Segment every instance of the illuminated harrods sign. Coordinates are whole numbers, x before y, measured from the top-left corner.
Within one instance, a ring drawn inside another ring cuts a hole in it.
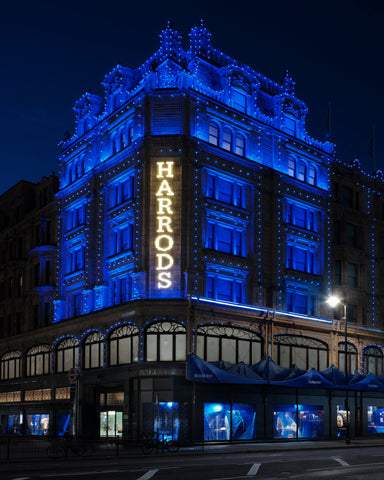
[[[152,217],[151,221],[152,225],[152,240],[151,244],[152,258],[152,265],[155,271],[152,286],[155,292],[176,291],[179,287],[179,275],[177,275],[177,266],[178,260],[176,256],[179,250],[176,240],[178,237],[178,215],[175,216],[175,207],[178,208],[178,192],[176,188],[179,183],[175,177],[176,173],[175,161],[161,161],[155,163],[152,168],[155,168],[152,177]]]

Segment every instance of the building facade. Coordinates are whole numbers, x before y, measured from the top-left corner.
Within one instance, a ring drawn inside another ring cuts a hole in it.
[[[59,435],[67,431],[77,434],[135,440],[152,431],[185,441],[267,439],[280,438],[283,413],[296,412],[296,427],[285,438],[338,436],[337,418],[341,417],[344,391],[336,389],[332,397],[327,387],[300,391],[300,406],[296,390],[285,386],[233,384],[230,380],[215,384],[192,381],[186,370],[188,354],[228,371],[229,365],[260,366],[265,358],[286,369],[326,371],[331,364],[345,369],[345,321],[341,312],[330,310],[325,301],[330,294],[340,294],[346,306],[348,323],[348,372],[383,373],[383,249],[384,241],[383,178],[379,171],[373,177],[361,171],[357,161],[345,166],[336,160],[333,143],[311,139],[304,126],[308,107],[294,95],[295,84],[288,72],[278,84],[216,49],[211,42],[211,35],[203,25],[191,29],[188,49],[184,49],[179,33],[170,25],[160,33],[160,49],[136,70],[118,65],[104,78],[105,99],[87,92],[75,103],[76,132],[62,143],[60,157],[60,186],[47,217],[56,224],[54,245],[33,248],[20,265],[40,273],[50,271],[55,257],[55,286],[43,283],[20,302],[19,313],[25,315],[27,328],[19,328],[11,315],[11,286],[3,301],[2,320],[0,407],[3,431]],[[371,433],[374,411],[380,416],[384,400],[356,393],[351,401],[352,427],[359,434]],[[316,427],[298,429],[299,415],[316,419]],[[9,264],[2,264],[2,280],[7,283]],[[19,184],[0,199],[5,206]],[[27,303],[39,304],[39,314],[29,312]],[[40,214],[37,208],[33,212],[34,223]],[[27,213],[19,218],[26,226]],[[2,238],[10,238],[4,226]]]

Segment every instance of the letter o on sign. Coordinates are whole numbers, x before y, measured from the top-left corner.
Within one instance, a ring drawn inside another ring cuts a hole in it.
[[[79,375],[78,369],[76,368],[71,368],[68,372],[68,379],[70,383],[72,383],[76,381]]]

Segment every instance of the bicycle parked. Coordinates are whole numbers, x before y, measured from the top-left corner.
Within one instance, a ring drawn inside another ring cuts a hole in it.
[[[179,443],[170,436],[164,435],[158,435],[155,433],[151,435],[144,436],[142,446],[142,450],[144,454],[152,454],[155,450],[158,454],[159,450],[163,453],[166,449],[169,452],[177,452],[179,449]]]

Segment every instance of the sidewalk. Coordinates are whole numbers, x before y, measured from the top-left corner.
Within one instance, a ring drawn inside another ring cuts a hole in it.
[[[243,453],[277,452],[282,451],[294,451],[327,449],[348,448],[380,447],[384,447],[384,438],[357,438],[351,440],[350,445],[347,445],[344,440],[304,441],[284,442],[245,443],[225,444],[203,444],[180,448],[179,454],[220,454]]]

